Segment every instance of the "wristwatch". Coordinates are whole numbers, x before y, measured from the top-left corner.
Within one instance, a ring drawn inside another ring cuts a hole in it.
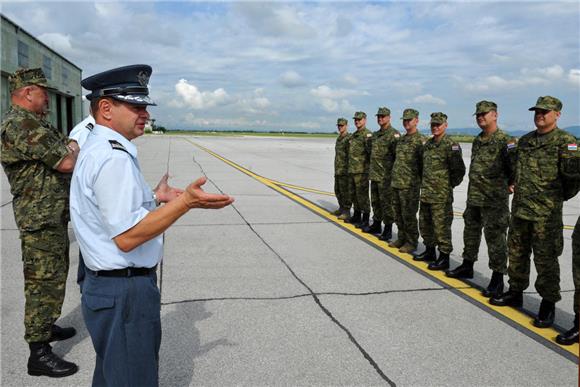
[[[152,191],[152,195],[154,200],[156,204],[156,206],[159,206],[161,203],[157,197],[156,193],[154,192],[156,191]]]

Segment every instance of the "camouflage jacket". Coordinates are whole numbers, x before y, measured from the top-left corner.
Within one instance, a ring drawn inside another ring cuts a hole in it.
[[[343,136],[339,135],[336,140],[335,148],[334,171],[335,176],[340,176],[348,174],[348,163],[349,143],[351,135],[347,133]]]
[[[513,171],[515,162],[516,140],[498,128],[490,137],[484,139],[482,131],[473,141],[471,153],[471,161],[469,171],[469,180],[467,204],[475,206],[496,207],[507,207],[509,198],[508,185],[512,184]]]
[[[426,141],[426,137],[421,134],[418,131],[410,135],[406,134],[397,141],[395,152],[395,158],[391,180],[391,186],[398,189],[406,189],[414,187],[419,187],[421,183],[423,156],[423,147]]]
[[[362,130],[358,130],[350,136],[349,148],[348,171],[349,174],[369,173],[369,168],[370,150],[372,133],[365,127]]]
[[[420,201],[427,203],[444,203],[448,201],[453,201],[453,188],[461,183],[465,172],[465,165],[462,158],[461,147],[445,134],[438,143],[432,137],[427,141],[423,150],[423,168]]]
[[[397,141],[400,137],[400,133],[396,129],[389,125],[388,128],[376,131],[371,138],[371,149],[369,175],[369,180],[374,181],[382,181],[391,179],[391,174],[395,156],[395,146]]]
[[[542,135],[533,131],[521,137],[517,146],[517,159],[515,177],[515,190],[512,205],[512,215],[522,219],[534,221],[544,219],[555,211],[560,211],[564,200],[575,195],[578,191],[577,181],[574,177],[575,172],[578,168],[578,158],[577,141],[574,136],[558,128],[556,128],[550,132]]]
[[[8,111],[1,127],[1,163],[8,178],[13,196],[13,206],[16,223],[21,231],[32,231],[52,226],[64,226],[69,219],[68,199],[69,195],[70,175],[61,173],[54,169],[68,153],[67,147],[68,139],[44,120],[40,119],[37,115],[17,106],[13,106]]]

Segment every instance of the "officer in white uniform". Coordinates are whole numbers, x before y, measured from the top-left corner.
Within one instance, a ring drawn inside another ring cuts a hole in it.
[[[83,146],[72,180],[70,201],[72,224],[87,268],[82,287],[82,309],[84,318],[96,352],[96,364],[93,376],[93,386],[158,386],[158,360],[161,337],[160,314],[160,294],[156,284],[156,267],[162,256],[162,233],[174,222],[191,208],[221,208],[234,202],[230,196],[206,193],[200,188],[205,182],[205,178],[200,178],[183,190],[170,187],[165,176],[153,192],[142,176],[137,156],[137,149],[130,141],[142,134],[148,118],[147,105],[154,105],[148,95],[148,80],[152,71],[148,65],[131,65],[95,74],[80,83],[91,92],[87,97],[91,102],[91,110],[95,118],[95,124]],[[158,208],[156,202],[166,203]]]

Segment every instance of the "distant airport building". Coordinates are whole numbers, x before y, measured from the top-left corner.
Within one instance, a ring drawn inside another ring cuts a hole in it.
[[[8,80],[8,76],[19,68],[42,68],[51,86],[57,90],[49,90],[49,104],[50,110],[49,121],[57,128],[66,134],[73,128],[75,124],[82,120],[82,89],[80,83],[82,75],[82,70],[63,56],[47,46],[5,16],[1,14],[1,57],[0,68],[1,78],[0,82],[1,96],[0,112],[3,116],[10,104],[10,98]]]

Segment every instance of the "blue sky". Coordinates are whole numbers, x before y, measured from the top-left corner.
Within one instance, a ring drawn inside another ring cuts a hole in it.
[[[404,108],[413,107],[421,112],[421,127],[425,127],[431,112],[442,111],[449,115],[449,127],[474,127],[473,112],[476,101],[489,98],[499,104],[500,126],[506,129],[533,130],[532,114],[527,111],[539,95],[555,95],[565,103],[559,126],[580,125],[580,3],[576,1],[478,2],[455,1],[375,2],[3,2],[1,10],[4,14],[82,68],[85,77],[109,68],[136,63],[152,64],[151,95],[159,106],[150,109],[159,124],[172,128],[334,131],[337,116],[348,117],[352,129],[352,114],[360,109],[372,117],[379,106],[388,106],[392,111],[394,126],[401,128],[399,118]],[[376,129],[374,118],[370,118],[368,128]]]

